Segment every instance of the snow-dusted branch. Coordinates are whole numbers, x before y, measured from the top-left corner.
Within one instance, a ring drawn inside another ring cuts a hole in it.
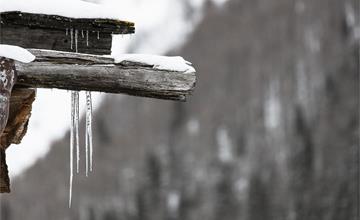
[[[34,62],[27,64],[17,64],[18,78],[17,85],[20,86],[36,88],[54,88],[70,90],[74,90],[97,91],[111,93],[123,93],[136,96],[148,97],[173,100],[185,101],[187,95],[191,94],[194,88],[196,80],[195,71],[186,61],[178,58],[157,57],[139,56],[135,57],[131,56],[127,59],[123,57],[116,63],[112,57],[54,51],[42,50],[31,50],[29,51],[37,57]]]

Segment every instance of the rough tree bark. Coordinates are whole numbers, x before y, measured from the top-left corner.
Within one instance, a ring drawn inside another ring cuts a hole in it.
[[[0,57],[0,133],[1,135],[6,126],[9,114],[10,98],[12,89],[16,81],[16,76],[15,65],[13,60],[2,57]],[[10,192],[8,172],[6,163],[5,150],[5,146],[0,144],[0,193]]]
[[[0,57],[0,193],[10,193],[10,179],[8,175],[8,171],[6,161],[6,156],[5,151],[12,143],[19,144],[26,132],[28,122],[31,112],[31,105],[35,98],[35,90],[31,89],[13,89],[16,82],[16,73],[15,64],[13,60],[2,57]]]

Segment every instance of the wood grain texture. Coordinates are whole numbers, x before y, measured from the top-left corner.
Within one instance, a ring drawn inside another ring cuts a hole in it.
[[[26,132],[27,124],[30,116],[31,106],[35,96],[33,89],[12,89],[16,82],[16,75],[15,62],[9,58],[0,57],[0,193],[10,193],[10,180],[7,167],[5,149],[12,143],[19,143]]]
[[[54,88],[70,90],[76,90],[97,91],[111,93],[122,93],[130,95],[163,99],[185,101],[187,96],[190,95],[194,88],[196,80],[195,73],[188,73],[166,70],[162,70],[154,69],[153,66],[141,63],[123,62],[119,64],[115,64],[113,59],[101,56],[83,54],[67,53],[55,51],[37,50],[29,50],[37,57],[35,61],[29,64],[17,64],[18,76],[17,86],[36,88]]]
[[[0,134],[2,133],[6,126],[8,119],[9,114],[10,98],[12,89],[16,81],[16,75],[15,64],[13,60],[7,58],[1,57],[0,58]]]
[[[31,115],[32,105],[35,99],[36,91],[35,89],[21,88],[17,88],[15,87],[12,92],[10,103],[9,117],[5,129],[0,137],[1,148],[6,149],[12,144],[19,144],[26,133],[29,120]]]
[[[4,130],[0,136],[0,193],[10,193],[10,179],[8,174],[8,170],[6,162],[6,157],[5,150],[12,144],[19,144],[26,133],[29,120],[31,114],[32,104],[35,99],[35,89],[15,88],[12,91],[10,101],[9,115],[6,126]]]
[[[94,54],[111,54],[112,34],[131,34],[135,32],[134,23],[125,21],[106,19],[77,19],[54,15],[36,14],[17,12],[4,12],[0,14],[0,42],[3,44],[8,44],[20,46],[26,48],[49,49],[54,50],[74,52],[76,51],[75,42],[75,30],[78,30],[78,52]],[[73,36],[73,44],[71,47],[71,35]],[[87,32],[88,34],[88,45],[87,42]],[[73,30],[71,34],[71,29]]]

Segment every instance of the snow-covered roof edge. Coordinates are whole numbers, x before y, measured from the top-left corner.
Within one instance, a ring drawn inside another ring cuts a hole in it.
[[[25,63],[28,63],[32,62],[35,58],[36,57],[27,50],[23,48],[16,46],[1,44],[0,45],[0,57],[4,57],[18,61]]]
[[[1,4],[0,13],[5,12],[18,11],[26,13],[44,14],[51,15],[55,15],[74,18],[87,18],[110,19],[127,20],[119,16],[119,12],[118,9],[113,9],[97,4],[83,1],[79,0],[63,0],[59,1],[41,0],[12,0],[10,1],[0,0],[0,6]]]

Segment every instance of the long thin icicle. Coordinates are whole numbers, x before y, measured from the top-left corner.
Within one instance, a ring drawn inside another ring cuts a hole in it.
[[[79,139],[79,92],[77,91],[73,92],[75,93],[75,134],[76,146],[77,166],[77,173],[79,173],[79,168],[80,156]]]
[[[78,31],[79,30],[75,29],[75,48],[76,54],[78,51]]]
[[[77,164],[77,173],[79,173],[80,154],[79,137],[79,92],[77,91],[75,91],[75,110],[76,108],[75,115],[75,124],[76,142],[76,146]],[[78,51],[78,31],[79,30],[75,29],[75,48],[76,54]]]
[[[70,47],[72,51],[73,49],[73,28],[71,28],[70,31]]]
[[[69,193],[69,208],[71,207],[72,201],[72,195],[73,177],[73,162],[74,144],[74,137],[75,129],[74,131],[75,117],[75,113],[76,109],[75,104],[75,92],[71,92],[71,114],[70,133],[70,168]]]
[[[88,48],[89,44],[89,32],[87,29],[86,34],[86,45]]]
[[[92,101],[91,92],[87,91],[86,94],[86,177],[88,174],[88,170],[92,171],[93,163],[93,157],[92,130]],[[89,165],[89,161],[88,156],[90,153],[90,168]]]

